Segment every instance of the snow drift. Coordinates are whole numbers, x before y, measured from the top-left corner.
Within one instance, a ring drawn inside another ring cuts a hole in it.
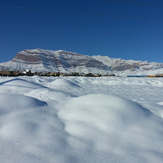
[[[22,163],[51,163],[55,162],[60,163],[70,163],[74,162],[78,163],[121,162],[138,162],[142,163],[146,162],[151,163],[156,162],[161,163],[163,159],[163,120],[161,116],[162,111],[160,107],[162,107],[162,93],[161,88],[163,84],[161,79],[144,79],[110,78],[93,78],[75,77],[57,78],[35,77],[21,77],[17,78],[0,78],[0,162],[7,163],[11,163],[15,162]],[[155,97],[154,93],[158,94]],[[151,101],[153,98],[153,104]]]

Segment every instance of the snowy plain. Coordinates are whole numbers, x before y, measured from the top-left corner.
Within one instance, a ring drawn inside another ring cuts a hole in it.
[[[127,162],[136,163],[162,163],[163,159],[163,78],[136,78],[114,77],[101,77],[97,78],[85,77],[40,77],[36,76],[30,77],[25,76],[23,77],[0,77],[0,162],[3,163],[100,163],[129,163]]]

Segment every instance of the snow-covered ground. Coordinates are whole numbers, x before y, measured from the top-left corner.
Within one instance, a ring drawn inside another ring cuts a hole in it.
[[[0,162],[3,163],[100,163],[162,163],[163,159],[163,78],[140,78],[106,77],[95,78],[75,77],[41,77],[35,76],[33,77],[26,77],[8,78],[0,77]]]

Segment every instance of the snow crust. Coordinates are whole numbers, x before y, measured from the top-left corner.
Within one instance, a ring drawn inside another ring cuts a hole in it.
[[[162,78],[146,78],[104,77],[96,78],[74,77],[37,77],[39,76],[25,77],[14,78],[0,77],[0,162],[5,163],[55,163],[100,163],[113,162],[124,163],[128,162],[137,163],[154,162],[161,163],[163,159],[163,93],[163,82]]]

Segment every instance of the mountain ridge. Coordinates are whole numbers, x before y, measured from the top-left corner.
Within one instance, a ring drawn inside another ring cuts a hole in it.
[[[17,53],[15,57],[10,61],[2,63],[0,63],[0,69],[20,70],[24,70],[29,69],[36,72],[41,72],[39,71],[48,72],[52,72],[56,71],[57,72],[69,73],[73,72],[84,73],[91,73],[108,74],[112,73],[117,74],[155,74],[163,72],[163,63],[149,62],[145,61],[141,61],[127,60],[120,58],[111,58],[107,56],[96,55],[90,56],[85,55],[67,51],[63,50],[54,50],[34,49],[27,49]]]

